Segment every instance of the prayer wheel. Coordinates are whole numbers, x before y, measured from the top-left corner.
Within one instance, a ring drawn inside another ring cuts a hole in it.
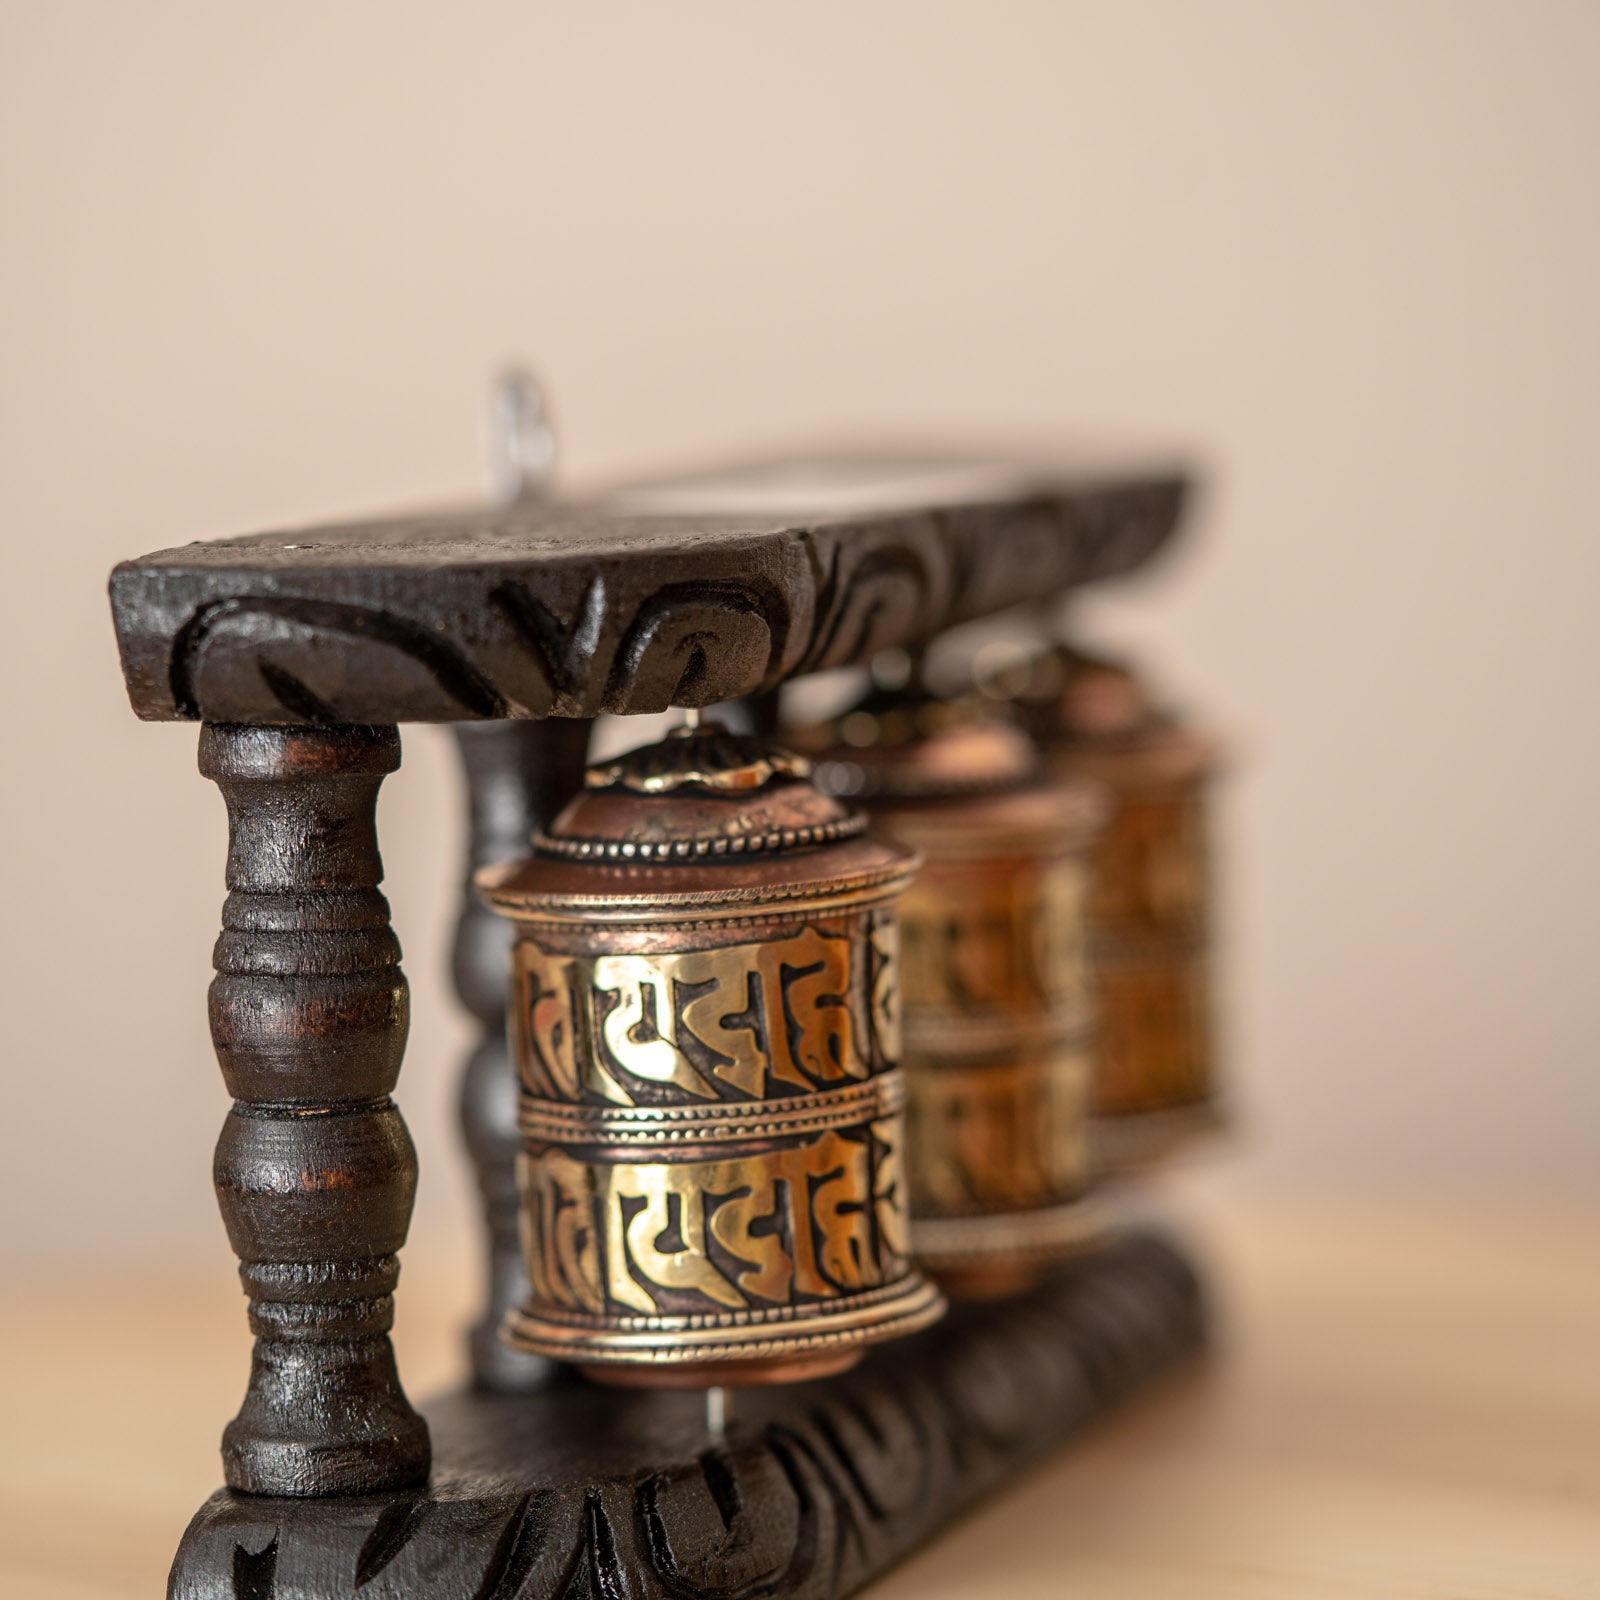
[[[864,817],[816,790],[800,757],[708,723],[589,770],[584,789],[535,840],[531,858],[479,876],[489,903],[514,922],[512,1032],[520,1075],[520,1223],[532,1294],[508,1315],[503,1334],[516,1347],[577,1364],[610,1383],[689,1387],[779,1382],[814,1377],[853,1365],[867,1344],[920,1328],[940,1316],[943,1298],[911,1261],[899,1022],[896,904],[919,863],[913,850],[866,836]]]
[[[1007,699],[1039,742],[1052,771],[1069,780],[1088,778],[1104,786],[1113,801],[1109,822],[1096,852],[1090,902],[1091,939],[1100,1013],[1100,1051],[1092,1134],[1097,1167],[1108,1174],[1142,1168],[1216,1123],[1209,961],[1210,896],[1207,857],[1207,793],[1218,766],[1217,748],[1173,712],[1157,704],[1132,668],[1061,643],[986,680],[986,692]]]
[[[917,1256],[950,1292],[979,1298],[1018,1290],[1096,1235],[1087,1131],[1095,1042],[1095,1015],[1084,940],[1088,858],[1105,809],[1097,788],[1084,780],[1054,781],[1040,772],[1037,753],[1022,729],[972,700],[948,701],[913,692],[876,691],[833,723],[796,736],[816,757],[817,784],[867,811],[875,838],[921,853],[926,864],[901,902],[905,1058],[909,1098],[912,1237]]]

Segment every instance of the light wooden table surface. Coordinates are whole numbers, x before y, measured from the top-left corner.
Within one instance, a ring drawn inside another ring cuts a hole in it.
[[[1204,1188],[1181,1201],[1212,1274],[1221,1331],[1216,1355],[1051,1459],[867,1592],[872,1600],[1032,1600],[1044,1597],[1347,1600],[1577,1600],[1600,1596],[1600,1211],[1521,1205],[1229,1198]],[[219,1259],[138,1283],[111,1273],[95,1289],[9,1283],[0,1323],[0,1594],[13,1600],[92,1600],[157,1595],[183,1523],[217,1481],[216,1434],[241,1395],[247,1348],[240,1300],[219,1240]],[[414,1247],[401,1285],[401,1359],[412,1394],[453,1382],[469,1277]]]

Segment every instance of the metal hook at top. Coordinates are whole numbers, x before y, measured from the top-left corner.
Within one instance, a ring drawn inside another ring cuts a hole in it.
[[[547,418],[543,390],[530,372],[512,367],[498,378],[492,391],[489,420],[489,462],[492,491],[499,504],[512,505],[548,493],[555,455],[555,439]]]

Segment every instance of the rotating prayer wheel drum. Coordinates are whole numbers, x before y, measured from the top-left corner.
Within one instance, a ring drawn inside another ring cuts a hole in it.
[[[1059,643],[987,678],[985,692],[1008,703],[1039,742],[1051,771],[1062,778],[1100,783],[1111,800],[1110,819],[1095,853],[1089,904],[1090,940],[1100,1018],[1100,1042],[1092,1134],[1097,1169],[1109,1177],[1143,1169],[1218,1124],[1210,962],[1211,893],[1207,849],[1209,794],[1221,761],[1216,744],[1154,698],[1140,676],[1126,664]]]
[[[540,836],[530,859],[479,878],[490,903],[514,921],[512,1027],[520,1074],[522,1232],[532,1295],[508,1316],[503,1335],[517,1347],[579,1364],[605,1382],[670,1386],[764,1383],[813,1377],[854,1364],[866,1344],[923,1326],[941,1314],[942,1298],[911,1264],[899,1034],[896,901],[918,864],[914,851],[864,837],[864,819],[810,786],[804,763],[786,752],[709,727],[686,730],[588,774],[585,789]]]
[[[816,757],[819,785],[864,807],[876,838],[919,851],[926,863],[901,904],[913,1231],[916,1254],[952,1293],[984,1298],[1025,1288],[1052,1262],[1083,1247],[1099,1229],[1091,1203],[1088,1131],[1095,1025],[1084,935],[1088,856],[1105,812],[1099,788],[1082,780],[1056,782],[1040,775],[1037,753],[1020,727],[980,705],[880,689],[834,723],[794,734]]]

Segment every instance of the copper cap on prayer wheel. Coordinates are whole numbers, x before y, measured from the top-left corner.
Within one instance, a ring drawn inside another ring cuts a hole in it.
[[[522,1230],[532,1292],[503,1329],[511,1344],[583,1366],[607,1382],[680,1386],[781,1382],[849,1367],[867,1344],[922,1327],[942,1314],[942,1297],[910,1261],[899,1021],[896,903],[918,865],[914,851],[866,837],[864,818],[814,789],[800,757],[710,725],[677,733],[588,773],[585,789],[535,841],[530,859],[479,876],[487,900],[514,923],[512,1028],[520,1075]]]

